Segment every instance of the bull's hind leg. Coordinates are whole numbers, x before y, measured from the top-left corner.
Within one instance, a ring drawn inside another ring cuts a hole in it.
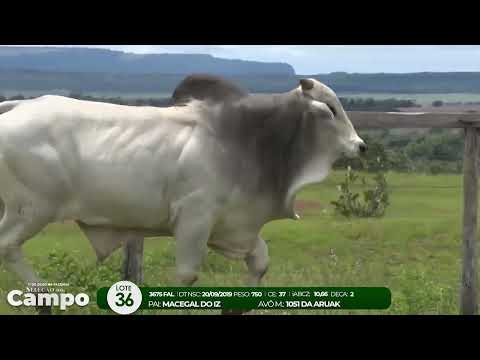
[[[25,212],[25,207],[19,204],[14,204],[4,203],[3,208],[3,216],[0,222],[0,263],[5,264],[7,268],[18,276],[27,285],[33,283],[41,283],[42,281],[33,269],[31,265],[26,262],[21,251],[21,247],[24,242],[42,230],[48,223],[46,215],[48,213],[44,212],[39,216],[33,216]],[[50,312],[47,308],[46,312]]]
[[[143,283],[144,278],[143,273],[143,263],[144,243],[144,239],[143,235],[135,234],[130,234],[124,246],[123,279],[139,284]]]

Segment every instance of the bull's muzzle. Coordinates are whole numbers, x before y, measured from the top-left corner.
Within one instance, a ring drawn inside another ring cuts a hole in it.
[[[358,145],[358,150],[360,154],[364,154],[367,150],[368,149],[367,145],[363,142]]]
[[[347,157],[352,158],[359,157],[357,156],[362,155],[366,153],[368,147],[367,146],[363,140],[359,138],[356,139],[352,141],[351,141],[347,149],[344,153]]]

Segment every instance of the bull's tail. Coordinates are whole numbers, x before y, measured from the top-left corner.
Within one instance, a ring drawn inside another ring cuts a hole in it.
[[[0,115],[9,111],[13,109],[20,104],[24,100],[14,100],[10,101],[5,101],[0,103]]]

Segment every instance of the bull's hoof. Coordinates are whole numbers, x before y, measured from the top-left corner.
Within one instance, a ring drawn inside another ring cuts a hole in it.
[[[40,306],[36,307],[38,314],[39,315],[52,315],[52,310],[51,306]]]
[[[223,309],[221,312],[222,315],[242,315],[250,311],[251,310],[234,309],[235,310],[229,309],[231,310]]]

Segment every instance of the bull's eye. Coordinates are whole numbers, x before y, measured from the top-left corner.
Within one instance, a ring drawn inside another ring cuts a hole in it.
[[[334,116],[336,116],[336,111],[334,107],[329,104],[327,104],[327,105]]]

